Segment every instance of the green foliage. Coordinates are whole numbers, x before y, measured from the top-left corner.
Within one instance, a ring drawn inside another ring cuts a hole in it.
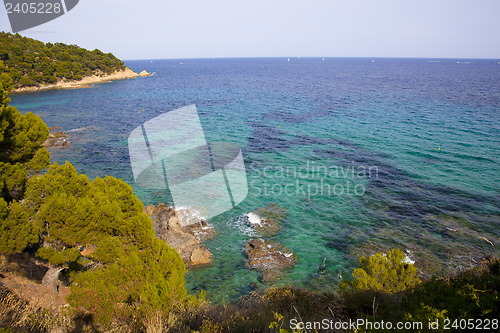
[[[124,246],[118,237],[110,236],[105,236],[97,243],[97,247],[94,252],[90,254],[90,258],[95,260],[99,260],[102,264],[110,264],[115,262],[117,257],[118,258],[125,256]]]
[[[452,318],[500,318],[500,261],[492,257],[489,262],[482,267],[477,267],[461,274],[455,277],[444,279],[433,279],[423,284],[420,288],[416,288],[408,294],[410,313],[418,314],[422,307],[427,306],[440,311],[446,311],[446,315]]]
[[[0,75],[5,74],[12,79],[9,87],[3,86],[8,89],[29,86],[36,86],[55,83],[59,80],[78,80],[85,76],[93,75],[108,74],[125,68],[124,63],[110,53],[105,54],[99,50],[90,51],[74,45],[68,45],[61,43],[45,43],[29,38],[23,37],[18,34],[0,32]],[[1,82],[4,77],[0,77]]]
[[[288,333],[289,331],[283,328],[282,327],[284,323],[284,316],[279,313],[274,312],[274,315],[275,321],[270,323],[269,328],[276,329],[274,330],[278,333]]]
[[[404,320],[410,322],[422,323],[437,322],[441,324],[435,329],[433,329],[433,332],[441,332],[448,331],[443,329],[443,324],[444,320],[448,318],[447,314],[447,310],[439,310],[430,306],[420,303],[420,306],[413,310],[413,313],[409,313],[409,312],[404,315]]]
[[[357,290],[350,289],[351,292],[343,294],[343,304],[345,313],[351,318],[365,318],[371,321],[412,322],[433,323],[438,322],[438,328],[431,331],[439,332],[450,331],[443,329],[445,319],[452,321],[456,319],[464,320],[473,319],[495,319],[500,317],[500,261],[494,258],[490,258],[481,265],[449,278],[434,278],[416,285],[412,288],[390,294],[382,293],[371,290]],[[428,331],[424,325],[422,332]]]
[[[109,243],[115,244],[132,245],[142,249],[150,247],[154,234],[150,219],[143,212],[143,204],[133,193],[132,188],[121,180],[111,177],[97,178],[91,183],[85,175],[79,175],[72,165],[68,163],[60,166],[55,162],[45,174],[29,179],[25,199],[23,203],[36,225],[40,228],[46,242],[61,242],[65,247],[102,244],[107,248],[111,247]],[[109,256],[114,252],[99,250],[93,254],[92,259],[102,261],[107,263],[114,260]],[[117,239],[111,239],[107,236],[112,236]]]
[[[223,333],[224,331],[224,324],[226,323],[219,323],[215,322],[209,318],[206,318],[203,322],[201,326],[201,332],[206,333]]]
[[[185,279],[185,266],[178,253],[161,240],[155,237],[150,218],[143,212],[144,206],[134,194],[132,188],[121,180],[108,176],[91,181],[84,175],[79,175],[73,166],[68,161],[65,165],[52,164],[45,174],[32,177],[28,180],[25,197],[21,204],[15,202],[11,205],[7,221],[20,230],[16,235],[13,231],[5,233],[11,235],[4,242],[15,241],[15,244],[6,244],[20,251],[28,245],[38,243],[38,235],[43,241],[43,246],[38,249],[37,256],[54,265],[77,263],[81,258],[81,249],[86,246],[91,250],[85,256],[99,266],[76,275],[73,285],[70,303],[76,308],[91,312],[100,324],[107,325],[113,320],[131,317],[133,313],[144,313],[155,310],[167,311],[186,298]],[[13,213],[19,211],[20,216],[16,219],[10,218]],[[0,213],[5,212],[5,204],[1,204]],[[0,246],[4,241],[0,237]],[[23,243],[17,242],[22,237]]]
[[[3,61],[1,59],[0,62],[0,84],[6,91],[10,91],[13,87],[13,78],[9,75],[6,72],[6,67]],[[1,53],[2,55],[2,51],[0,48],[0,59],[2,58]]]
[[[37,256],[48,261],[54,265],[61,265],[66,263],[75,262],[79,259],[80,255],[79,249],[75,247],[69,248],[57,249],[50,247],[40,247],[37,252]]]
[[[37,243],[38,241],[38,228],[30,220],[28,215],[22,206],[17,202],[12,202],[7,213],[6,208],[6,204],[4,200],[0,198],[0,252],[5,253],[18,253],[22,251],[30,244]]]
[[[352,274],[354,281],[342,281],[341,288],[345,291],[353,290],[356,291],[363,291],[368,290],[375,291],[379,291],[390,294],[401,292],[416,285],[421,282],[416,276],[416,270],[413,264],[405,263],[405,255],[401,250],[393,249],[386,254],[382,253],[378,253],[367,258],[363,256],[359,259],[360,268],[356,268]]]
[[[140,313],[142,317],[155,310],[160,310],[166,313],[179,303],[185,299],[186,295],[184,275],[185,271],[184,264],[177,253],[164,242],[155,238],[150,248],[143,250],[133,247],[127,254],[120,257],[118,261],[108,266],[87,271],[77,277],[71,288],[71,294],[68,300],[73,307],[91,312],[100,324],[108,325],[114,320],[126,321],[134,314]]]
[[[15,108],[7,104],[10,100],[7,95],[7,91],[3,87],[2,83],[0,83],[0,196],[8,202],[22,199],[25,191],[26,184],[28,177],[38,173],[49,165],[50,159],[48,151],[42,146],[48,135],[48,129],[44,122],[37,116],[31,113],[23,115]]]
[[[18,253],[30,246],[37,250],[36,255],[54,265],[64,265],[78,271],[68,274],[72,279],[70,304],[76,309],[91,312],[97,323],[106,325],[121,318],[137,318],[137,314],[146,315],[151,312],[166,313],[186,301],[185,276],[186,269],[178,253],[163,241],[156,238],[151,220],[144,212],[144,205],[133,193],[132,188],[122,180],[107,176],[90,181],[85,175],[80,175],[68,161],[65,165],[52,164],[44,174],[40,174],[50,163],[49,153],[42,146],[48,135],[48,128],[39,117],[29,113],[21,115],[17,109],[8,105],[7,91],[20,86],[37,85],[62,79],[79,79],[85,75],[109,73],[124,68],[123,63],[110,54],[105,54],[98,50],[88,51],[73,45],[43,43],[16,35],[0,33],[0,253]],[[85,272],[77,272],[86,264]]]
[[[2,187],[1,196],[6,199],[10,201],[15,199],[20,200],[24,195],[27,178],[27,171],[21,163],[12,164],[0,162],[0,184]]]
[[[8,206],[4,199],[2,198],[0,198],[0,219],[5,219],[8,215]]]
[[[36,174],[47,167],[50,161],[49,153],[42,145],[48,135],[48,128],[39,117],[31,113],[23,115],[15,108],[6,104],[10,101],[1,81],[0,81],[0,232],[0,252],[7,253],[15,253],[20,252],[30,244],[38,242],[38,227],[30,220],[26,210],[15,200],[21,200],[24,196],[28,177]],[[11,207],[6,209],[9,202]]]

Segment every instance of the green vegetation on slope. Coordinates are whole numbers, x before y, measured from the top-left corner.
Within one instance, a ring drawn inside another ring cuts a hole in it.
[[[47,167],[50,159],[48,151],[41,146],[49,134],[49,130],[41,118],[31,113],[23,115],[15,108],[8,105],[10,99],[4,86],[11,87],[11,80],[4,76],[0,81],[0,212],[2,211],[2,207],[14,200],[22,200],[28,176],[36,174]]]
[[[246,332],[355,332],[348,323],[363,320],[365,324],[358,326],[356,332],[390,332],[394,331],[413,332],[462,332],[468,330],[459,328],[472,322],[476,325],[481,323],[484,331],[498,331],[500,312],[500,260],[490,257],[480,265],[451,277],[426,281],[406,290],[390,294],[379,290],[352,290],[336,293],[313,292],[291,287],[276,287],[257,291],[243,298],[239,302],[221,305],[193,302],[185,302],[168,313],[149,310],[141,312],[138,321],[132,322],[127,319],[129,307],[114,303],[112,298],[102,300],[99,293],[91,292],[82,298],[94,298],[95,307],[108,307],[107,315],[114,318],[114,331],[135,332],[201,332],[205,333]],[[0,326],[7,327],[9,316],[20,318],[29,316],[32,320],[23,325],[19,325],[11,332],[45,332],[54,327],[63,327],[68,331],[74,331],[74,326],[86,327],[88,332],[108,332],[106,327],[87,317],[87,322],[81,323],[82,317],[70,317],[60,314],[49,321],[43,316],[44,311],[40,309],[26,309],[29,305],[11,301],[14,296],[0,291]],[[138,275],[136,279],[122,287],[116,284],[123,271],[118,269],[110,271],[109,293],[119,293],[128,288],[136,281],[142,278],[141,267],[135,271]],[[367,322],[390,323],[394,325],[400,322],[415,326],[409,329],[378,330],[368,327]],[[322,326],[324,322],[340,329],[327,330]],[[427,324],[439,322],[439,328],[430,330]],[[102,282],[106,280],[87,279],[87,283]],[[422,328],[418,328],[418,323],[423,323]],[[124,262],[124,267],[130,265]]]
[[[123,62],[110,53],[104,53],[97,49],[90,51],[75,45],[67,45],[63,43],[45,43],[15,34],[0,32],[0,74],[9,75],[13,80],[13,88],[36,86],[47,84],[52,84],[62,80],[80,80],[85,76],[107,74],[120,70],[125,69]]]
[[[0,200],[0,254],[15,254],[26,250],[49,263],[56,273],[54,284],[56,288],[59,270],[64,270],[72,292],[68,300],[75,312],[83,311],[92,315],[96,324],[108,327],[119,318],[126,321],[149,312],[166,313],[186,299],[185,278],[185,266],[178,253],[164,242],[156,238],[151,220],[144,212],[144,206],[134,194],[132,188],[122,180],[107,176],[90,181],[85,175],[80,175],[68,161],[65,165],[52,164],[44,174],[40,173],[49,165],[49,154],[41,145],[48,135],[47,127],[40,118],[32,114],[21,115],[17,109],[7,105],[9,100],[0,82],[0,177],[2,189]]]

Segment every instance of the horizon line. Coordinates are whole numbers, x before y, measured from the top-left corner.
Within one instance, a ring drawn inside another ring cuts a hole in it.
[[[130,61],[153,60],[203,60],[226,59],[290,59],[294,59],[298,60],[302,58],[309,59],[356,59],[367,59],[371,60],[380,59],[412,59],[419,60],[417,59],[428,60],[490,60],[500,62],[500,57],[496,58],[470,57],[411,57],[397,56],[393,57],[385,56],[372,57],[366,56],[301,56],[233,56],[235,57],[227,56],[223,56],[221,57],[191,57],[169,58],[149,58],[137,59],[139,58],[131,59],[120,59],[123,61]]]

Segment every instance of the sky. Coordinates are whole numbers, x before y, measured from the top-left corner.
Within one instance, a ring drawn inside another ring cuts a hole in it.
[[[62,42],[112,53],[123,60],[147,59],[246,57],[377,57],[452,58],[500,58],[500,0],[278,0],[143,0],[139,1],[123,0],[80,0],[77,6],[63,16],[37,27],[19,33],[24,36],[48,42]],[[0,8],[0,30],[12,32],[5,8]]]

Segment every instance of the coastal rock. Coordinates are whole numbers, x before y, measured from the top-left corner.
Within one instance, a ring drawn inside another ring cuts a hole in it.
[[[185,210],[181,213],[177,212],[173,209],[162,203],[157,206],[149,205],[144,208],[144,212],[151,217],[157,237],[163,240],[177,251],[187,266],[194,266],[210,264],[212,261],[212,255],[202,242],[212,238],[216,235],[215,229],[203,220],[198,218],[197,223],[182,227],[179,219],[179,215],[186,215],[190,213]]]
[[[43,144],[44,147],[48,148],[52,147],[59,148],[69,147],[68,135],[67,134],[60,131],[55,131],[57,132],[51,132]]]
[[[250,226],[252,226],[260,237],[266,238],[274,236],[278,234],[281,230],[281,222],[285,219],[288,214],[287,210],[281,207],[275,203],[272,203],[265,207],[262,207],[248,214],[248,219]]]
[[[293,267],[298,261],[298,257],[291,251],[282,244],[277,242],[265,241],[261,239],[252,239],[245,245],[245,252],[248,258],[246,265],[250,269],[254,269],[258,271],[262,274],[262,283],[273,283],[280,279],[283,270]]]
[[[138,76],[143,77],[153,76],[151,75],[153,74],[146,72],[148,71],[145,70],[141,71],[138,75]]]

